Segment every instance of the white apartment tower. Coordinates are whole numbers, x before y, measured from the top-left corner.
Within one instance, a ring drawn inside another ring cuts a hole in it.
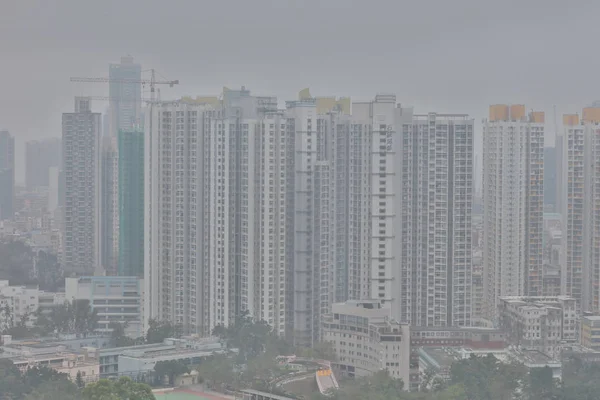
[[[576,114],[563,116],[564,138],[562,153],[563,164],[561,169],[564,191],[559,202],[563,206],[560,211],[562,216],[563,236],[561,258],[561,294],[576,298],[578,311],[600,312],[600,290],[597,285],[600,280],[600,124],[600,108],[584,108],[582,119]]]
[[[187,101],[164,103],[154,106],[147,114],[146,176],[145,279],[148,317],[169,320],[182,325],[184,332],[208,335],[216,325],[228,325],[245,311],[257,320],[264,320],[283,336],[286,328],[286,260],[287,204],[288,119],[280,112],[270,110],[273,99],[250,96],[249,92],[243,88],[239,91],[225,90],[222,104],[215,107]]]
[[[398,212],[402,227],[402,256],[399,263],[400,273],[396,277],[401,283],[400,297],[401,321],[416,326],[471,326],[471,289],[472,267],[471,218],[473,187],[473,132],[474,120],[465,115],[447,115],[431,113],[426,115],[414,115],[412,125],[404,125],[402,135],[402,152],[399,158],[402,162],[402,209]]]
[[[382,307],[390,309],[392,318],[398,321],[402,320],[400,292],[401,288],[400,270],[402,241],[402,223],[399,215],[402,209],[402,133],[405,125],[412,123],[412,110],[404,109],[397,105],[395,95],[376,95],[374,102],[357,102],[352,104],[352,119],[353,129],[361,129],[369,136],[364,139],[369,146],[370,154],[360,162],[367,162],[369,177],[365,176],[364,170],[358,169],[359,177],[364,178],[358,199],[364,196],[365,190],[368,195],[367,203],[370,210],[368,226],[368,239],[361,249],[370,259],[359,275],[367,274],[367,291],[361,291],[362,296],[380,301]],[[352,162],[350,172],[353,173]],[[349,214],[354,213],[351,208]]]
[[[184,332],[203,332],[203,294],[202,287],[204,283],[203,252],[205,229],[209,228],[202,219],[204,199],[202,195],[203,177],[203,161],[201,153],[203,148],[203,113],[206,107],[176,103],[164,103],[152,106],[146,115],[145,168],[145,267],[144,271],[145,299],[145,317],[171,321],[182,326]]]
[[[292,181],[288,187],[290,199],[287,210],[289,217],[288,225],[289,235],[288,256],[289,260],[288,269],[292,275],[288,281],[289,292],[287,305],[289,314],[288,331],[291,335],[295,344],[311,346],[320,339],[321,319],[329,310],[331,302],[333,251],[330,233],[332,226],[332,192],[330,164],[324,159],[326,140],[325,130],[321,126],[317,112],[316,99],[306,98],[300,100],[287,102],[287,115],[290,126],[289,150],[291,163],[288,167],[288,175]]]
[[[101,162],[100,151],[100,114],[91,112],[90,98],[78,97],[75,100],[75,113],[63,113],[62,120],[63,167],[65,183],[64,232],[64,269],[67,274],[92,275],[100,268],[100,211],[99,200],[101,196],[100,173]]]
[[[320,124],[327,137],[327,143],[325,147],[325,156],[330,164],[332,179],[332,233],[333,269],[330,274],[332,303],[343,302],[349,299],[367,299],[370,295],[369,278],[370,274],[371,218],[371,142],[372,136],[369,124],[357,122],[349,115],[344,115],[338,112],[331,112],[320,116]]]
[[[525,105],[492,105],[490,109],[489,119],[484,121],[483,156],[484,252],[483,256],[485,309],[487,319],[497,319],[497,298],[505,296],[541,296],[542,290],[543,189],[544,112],[525,113]]]

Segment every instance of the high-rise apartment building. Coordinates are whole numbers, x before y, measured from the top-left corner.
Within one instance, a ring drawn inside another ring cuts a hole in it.
[[[49,172],[51,167],[56,167],[60,166],[61,160],[61,155],[62,147],[60,138],[53,138],[51,139],[30,141],[26,143],[26,185],[28,189],[33,189],[37,187],[49,187]]]
[[[92,274],[97,271],[100,266],[100,210],[99,201],[101,197],[100,174],[101,165],[100,154],[100,114],[91,112],[90,98],[76,97],[74,113],[64,113],[62,117],[62,127],[63,163],[65,194],[64,220],[64,261],[63,268],[67,274]]]
[[[284,334],[286,327],[286,271],[287,191],[287,177],[288,119],[281,113],[271,110],[274,99],[255,97],[243,88],[239,91],[225,90],[222,106],[198,105],[191,100],[155,105],[147,112],[145,154],[145,278],[147,295],[146,314],[149,318],[167,319],[182,325],[184,332],[210,333],[215,326],[229,324],[245,311],[258,320],[266,320],[279,334]]]
[[[110,123],[109,130],[110,136],[116,137],[120,130],[132,130],[138,125],[143,124],[141,117],[141,65],[135,63],[133,57],[129,56],[121,57],[121,62],[118,64],[110,64],[109,69],[109,77],[111,81],[109,84],[109,117]]]
[[[129,131],[120,130],[118,137],[118,175],[119,188],[118,192],[119,200],[119,238],[118,261],[118,274],[122,276],[134,276],[143,277],[144,269],[144,132],[139,130]]]
[[[471,218],[473,191],[473,130],[474,120],[465,115],[448,115],[431,113],[426,115],[413,115],[412,125],[404,125],[402,133],[402,152],[397,158],[402,164],[402,207],[400,213],[402,232],[401,258],[399,264],[400,274],[394,277],[401,282],[399,298],[401,321],[416,326],[471,326],[472,256],[472,239]]]
[[[556,207],[557,203],[556,197],[557,193],[557,174],[561,171],[557,164],[557,146],[553,147],[546,147],[544,150],[544,205],[546,210],[555,212],[559,212]]]
[[[378,299],[383,307],[391,310],[391,317],[398,321],[402,321],[401,297],[401,281],[399,273],[402,244],[402,224],[399,215],[402,209],[402,133],[405,125],[412,125],[412,110],[404,109],[397,105],[395,95],[380,94],[371,102],[356,102],[352,104],[352,119],[353,129],[362,130],[367,136],[363,138],[368,146],[369,154],[362,154],[367,158],[354,161],[364,163],[357,171],[363,180],[359,198],[367,194],[367,205],[370,210],[369,216],[366,224],[368,235],[361,251],[370,258],[366,266],[361,265],[359,275],[367,274],[367,290],[362,292],[362,298]],[[350,180],[355,171],[350,162]],[[350,209],[348,214],[352,214],[354,210]],[[367,170],[369,176],[364,175]]]
[[[100,220],[101,238],[100,263],[108,275],[117,275],[119,243],[119,188],[118,184],[119,174],[119,169],[118,138],[115,136],[103,136],[101,139],[101,166],[100,183],[101,187],[100,208]]]
[[[543,194],[544,112],[532,112],[526,116],[524,105],[492,105],[490,109],[489,119],[484,121],[483,150],[484,264],[485,313],[488,319],[497,319],[497,298],[504,296],[538,296],[542,294],[542,278]]]
[[[563,164],[561,168],[564,191],[561,195],[562,234],[561,269],[561,294],[575,298],[579,311],[600,312],[600,290],[598,286],[600,279],[600,108],[584,108],[581,121],[577,114],[563,116],[564,144],[562,156]]]
[[[290,244],[288,248],[290,255],[288,267],[292,282],[287,305],[290,315],[289,324],[294,343],[309,346],[319,340],[321,328],[321,319],[327,313],[332,302],[332,285],[331,277],[334,259],[333,246],[333,199],[331,167],[325,156],[324,148],[327,140],[325,128],[319,118],[316,98],[301,98],[300,100],[287,102],[286,114],[292,128],[289,133],[290,137],[289,191],[290,201],[286,212],[290,215],[289,226]]]
[[[7,131],[0,131],[0,220],[13,218],[14,196],[15,164],[15,150],[14,137]]]
[[[563,166],[564,166],[565,145],[565,141],[563,132],[557,131],[555,137],[555,154],[556,160],[555,167],[555,174],[556,178],[555,185],[555,212],[560,213],[562,212],[564,205],[563,206],[564,191],[565,191],[563,182],[564,176]]]

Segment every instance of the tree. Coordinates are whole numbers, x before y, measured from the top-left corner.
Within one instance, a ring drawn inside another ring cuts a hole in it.
[[[175,379],[176,377],[190,372],[189,367],[178,360],[171,360],[169,361],[160,361],[155,364],[154,369],[156,375],[161,384],[165,376],[168,376],[169,381],[169,385],[172,386],[175,384]]]
[[[20,370],[14,366],[13,362],[8,359],[0,359],[0,393],[9,399],[14,398],[21,398],[28,391],[21,378]]]
[[[461,360],[454,363],[451,368],[451,374],[450,384],[455,385],[463,385],[467,398],[480,399],[484,400],[491,399],[495,400],[512,399],[521,389],[525,379],[529,375],[524,365],[516,362],[504,363],[497,360],[491,353],[484,357],[478,357],[473,355],[468,359]]]
[[[199,377],[205,381],[208,387],[213,388],[220,388],[225,384],[229,384],[235,386],[239,381],[239,377],[235,372],[235,366],[233,360],[224,355],[216,355],[202,360],[200,364],[194,368],[198,371]]]
[[[122,377],[115,382],[104,379],[99,380],[98,382],[87,385],[82,392],[83,400],[155,400],[155,398],[150,387],[146,384],[133,382],[129,377]]]
[[[76,377],[76,384],[80,389],[84,387],[85,385],[81,372],[82,371],[78,371]]]
[[[128,326],[128,322],[123,323],[115,322],[110,322],[108,328],[112,330],[111,335],[111,341],[115,347],[121,347],[130,346],[134,345],[136,341],[132,338],[128,337],[125,333]]]
[[[24,285],[37,283],[33,277],[34,268],[33,258],[33,254],[30,247],[21,240],[13,239],[5,239],[0,241],[0,276],[9,281],[13,285]]]
[[[62,287],[64,287],[64,273],[56,255],[40,250],[35,256],[35,262],[37,275],[37,279],[40,289],[45,291],[56,292]]]
[[[167,338],[181,337],[181,329],[177,326],[168,321],[161,321],[153,319],[149,319],[149,326],[146,337],[146,343],[161,343]]]
[[[254,321],[247,310],[238,315],[233,324],[226,328],[221,326],[213,328],[213,333],[225,340],[227,344],[228,348],[234,348],[238,349],[238,359],[240,363],[245,363],[249,359],[257,356],[265,351],[267,347],[267,342],[271,339],[275,339],[276,335],[272,331],[271,327],[264,321]]]
[[[40,310],[36,313],[37,319],[36,325],[42,334],[59,333],[81,334],[85,335],[91,333],[96,329],[98,321],[97,311],[92,309],[89,299],[77,299],[72,302],[65,302],[65,304],[53,307],[49,313],[45,314]]]
[[[27,400],[80,400],[80,394],[78,389],[74,384],[67,380],[60,380],[58,381],[46,381],[41,384],[23,399]]]
[[[526,393],[530,400],[547,400],[557,398],[558,394],[558,387],[554,379],[552,370],[547,366],[543,368],[534,368],[529,371],[529,379],[526,386]]]

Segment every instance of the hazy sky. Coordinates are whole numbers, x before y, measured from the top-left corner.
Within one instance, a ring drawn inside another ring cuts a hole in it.
[[[162,89],[163,100],[184,94],[218,94],[222,86],[238,87],[244,85],[256,94],[276,95],[282,100],[293,98],[300,89],[309,86],[313,95],[351,96],[357,99],[368,99],[378,92],[395,92],[400,103],[414,106],[416,112],[467,112],[479,122],[486,114],[489,103],[524,103],[530,108],[545,110],[552,129],[552,109],[555,104],[560,112],[576,112],[589,103],[600,98],[599,76],[600,2],[592,0],[436,0],[319,0],[292,1],[240,0],[0,0],[0,128],[8,128],[17,138],[21,151],[25,140],[60,135],[61,112],[72,111],[73,95],[108,95],[108,85],[69,83],[69,76],[108,76],[108,63],[118,62],[122,55],[131,54],[145,69],[154,68],[167,78],[180,80],[182,85],[173,89]],[[23,157],[19,157],[18,177],[22,177]],[[97,103],[95,109],[103,111],[106,103]]]

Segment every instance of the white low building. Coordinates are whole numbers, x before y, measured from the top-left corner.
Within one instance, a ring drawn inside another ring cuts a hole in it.
[[[112,276],[87,276],[75,278],[66,278],[65,287],[67,301],[80,300],[89,300],[92,309],[96,310],[99,318],[98,325],[98,332],[111,332],[109,326],[111,322],[126,324],[126,334],[133,338],[144,336],[143,325],[143,280],[136,277]]]
[[[371,375],[381,370],[387,370],[392,378],[401,379],[405,382],[409,382],[410,366],[410,328],[408,324],[402,324],[390,319],[390,310],[382,307],[381,302],[377,300],[363,300],[332,304],[332,313],[325,317],[323,325],[323,340],[332,343],[338,359],[333,364],[334,368],[350,376],[366,376]]]
[[[4,310],[7,306],[10,311],[10,317],[14,324],[18,323],[24,316],[28,315],[27,324],[29,326],[33,326],[34,320],[33,314],[37,311],[40,292],[37,285],[35,286],[11,286],[8,280],[0,280],[0,309]],[[2,320],[0,322],[0,326],[5,326],[9,321]],[[6,317],[5,313],[0,313],[0,318]]]

